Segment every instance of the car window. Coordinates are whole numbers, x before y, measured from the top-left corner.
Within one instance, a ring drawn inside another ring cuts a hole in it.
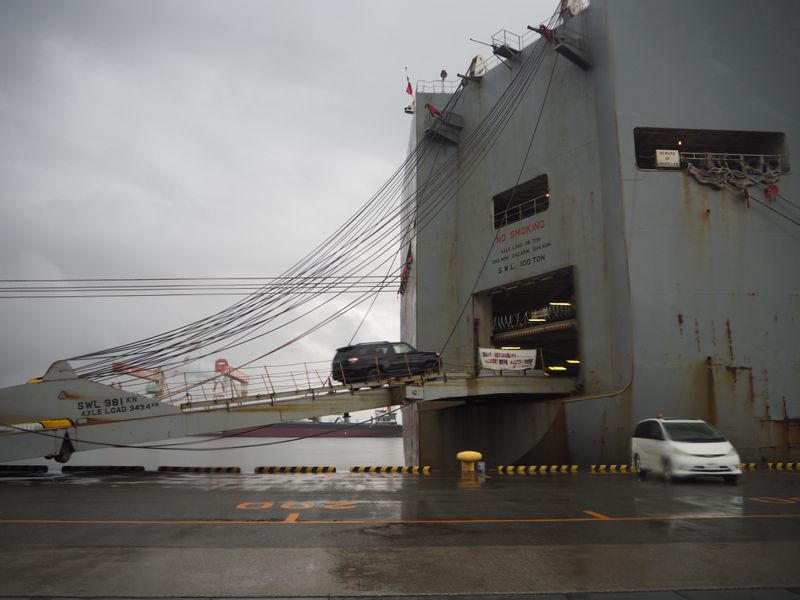
[[[725,436],[715,428],[709,424],[704,422],[665,422],[664,426],[670,439],[674,441],[700,443],[709,443],[726,441]]]
[[[393,348],[395,353],[400,354],[409,353],[415,351],[411,346],[405,343],[396,343],[398,344],[393,344]]]
[[[372,347],[368,346],[360,346],[355,349],[354,355],[359,356],[363,356],[370,353],[373,349]]]
[[[636,427],[634,432],[633,437],[640,438],[646,438],[650,436],[648,436],[649,426],[649,422],[640,422]]]
[[[649,424],[650,425],[649,430],[649,438],[656,440],[663,440],[664,436],[661,427],[657,421],[650,421]]]

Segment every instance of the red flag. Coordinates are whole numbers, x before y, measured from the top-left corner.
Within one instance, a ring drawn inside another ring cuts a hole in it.
[[[409,95],[413,95],[413,89],[409,79],[407,78],[407,84],[406,93]]]

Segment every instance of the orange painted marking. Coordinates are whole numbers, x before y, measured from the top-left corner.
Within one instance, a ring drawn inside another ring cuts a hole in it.
[[[28,525],[45,524],[86,525],[209,525],[279,525],[289,523],[320,525],[348,525],[405,524],[502,524],[575,523],[673,521],[719,520],[788,519],[800,519],[800,513],[784,514],[726,515],[690,515],[632,516],[599,518],[595,517],[546,517],[487,519],[441,519],[393,520],[389,519],[361,520],[313,520],[295,521],[297,513],[291,513],[286,520],[279,521],[271,520],[242,520],[238,519],[224,520],[174,520],[162,519],[144,520],[40,519],[0,519],[0,525]]]
[[[236,506],[237,509],[246,510],[259,510],[272,508],[274,506],[274,502],[243,502]]]
[[[350,510],[356,508],[357,502],[328,502],[323,504],[322,508],[333,510]]]
[[[588,510],[583,510],[584,513],[594,517],[597,519],[604,520],[608,520],[612,518],[608,516],[603,514]]]
[[[303,501],[299,502],[293,501],[288,501],[281,504],[279,508],[290,510],[306,510],[315,508],[315,502],[311,501]]]
[[[770,504],[794,504],[798,503],[798,499],[793,497],[789,498],[773,497],[751,497],[750,500],[756,502]]]
[[[286,518],[284,522],[285,523],[296,523],[299,516],[299,513],[290,513]]]

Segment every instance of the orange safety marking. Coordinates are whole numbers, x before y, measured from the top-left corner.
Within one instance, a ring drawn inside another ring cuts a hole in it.
[[[745,520],[800,519],[800,513],[784,514],[724,515],[675,515],[610,517],[603,519],[592,517],[547,517],[484,519],[433,519],[401,520],[382,519],[366,520],[312,520],[296,521],[298,524],[321,525],[379,525],[402,524],[506,524],[569,523],[594,523],[670,521],[727,520]],[[0,525],[34,525],[38,524],[91,525],[262,525],[279,525],[295,521],[241,520],[239,519],[227,520],[95,520],[81,519],[69,520],[27,519],[0,519]],[[292,518],[293,513],[286,518]]]
[[[303,510],[316,508],[320,508],[332,510],[350,510],[356,508],[358,502],[337,501],[326,502],[304,501],[302,502],[288,501],[281,504],[279,508],[287,510]],[[270,501],[250,501],[237,504],[236,508],[242,510],[264,510],[273,508],[276,502]]]
[[[274,502],[243,502],[236,506],[237,509],[250,510],[259,510],[272,508],[274,506]]]
[[[611,518],[608,516],[603,514],[588,510],[584,510],[583,512],[598,519],[603,520],[608,520]]]
[[[756,502],[770,504],[798,504],[798,498],[796,497],[785,498],[775,497],[751,497],[750,500]]]
[[[354,502],[326,502],[322,507],[326,509],[335,510],[347,510],[354,509],[358,503]]]
[[[315,508],[315,502],[311,501],[302,501],[300,502],[288,501],[281,504],[279,508],[290,510],[302,510],[311,509]]]

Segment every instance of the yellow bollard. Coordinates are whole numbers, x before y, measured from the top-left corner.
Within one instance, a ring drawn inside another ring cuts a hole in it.
[[[480,452],[465,450],[457,453],[456,457],[461,463],[461,469],[462,475],[474,474],[475,468],[475,463],[483,458]]]

